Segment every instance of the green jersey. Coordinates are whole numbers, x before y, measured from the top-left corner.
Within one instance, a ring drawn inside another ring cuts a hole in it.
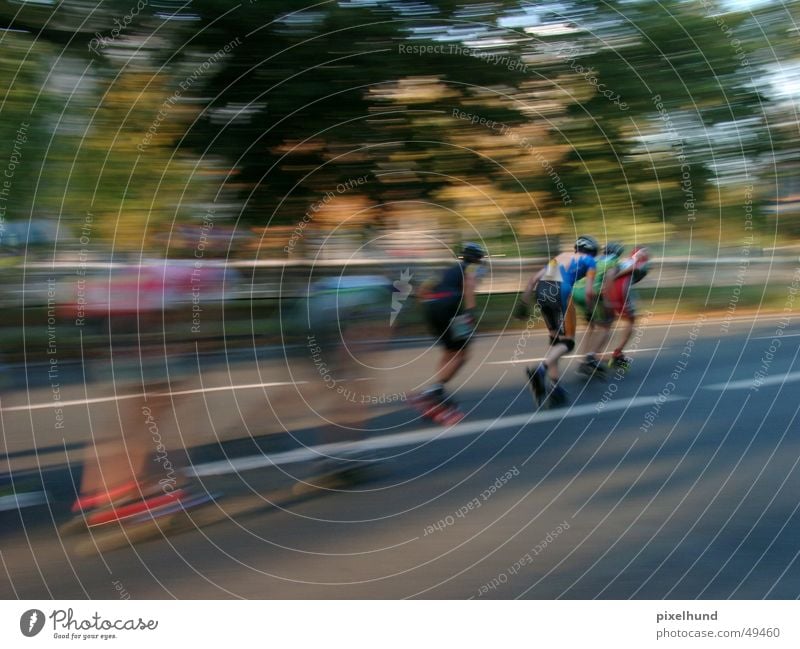
[[[613,256],[607,255],[597,259],[593,287],[593,292],[596,297],[601,289],[605,273],[610,269],[616,267],[619,262],[619,256]],[[579,306],[586,307],[586,286],[587,278],[584,277],[575,283],[572,294],[574,302]]]

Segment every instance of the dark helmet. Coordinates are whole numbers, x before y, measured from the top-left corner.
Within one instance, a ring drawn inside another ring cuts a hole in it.
[[[608,242],[605,247],[604,254],[617,257],[621,256],[625,249],[623,244],[619,242]]]
[[[599,245],[596,239],[587,235],[583,235],[578,237],[575,243],[575,252],[580,252],[595,256],[599,253]]]
[[[464,245],[460,256],[468,263],[475,263],[480,262],[482,258],[486,256],[484,249],[478,243],[469,242]]]

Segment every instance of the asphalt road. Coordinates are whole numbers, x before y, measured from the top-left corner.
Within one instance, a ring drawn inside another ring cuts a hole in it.
[[[217,503],[223,510],[241,492],[266,494],[310,473],[310,445],[342,441],[348,426],[363,436],[362,446],[380,458],[371,481],[308,498],[282,501],[218,524],[90,557],[77,555],[74,538],[60,537],[55,526],[68,518],[70,472],[77,450],[63,451],[87,435],[98,409],[119,404],[115,397],[78,383],[66,389],[77,404],[66,407],[67,434],[42,438],[53,426],[44,388],[32,396],[10,395],[4,402],[5,465],[28,480],[44,471],[51,504],[0,513],[0,596],[4,598],[118,598],[120,586],[132,598],[747,598],[796,598],[800,593],[800,448],[798,416],[800,330],[792,319],[747,316],[727,322],[709,317],[679,322],[649,322],[632,340],[634,362],[628,374],[587,382],[576,374],[577,358],[563,368],[572,403],[563,409],[537,411],[522,378],[524,365],[543,355],[547,339],[540,333],[480,337],[456,392],[468,416],[449,430],[421,421],[402,399],[430,376],[435,359],[426,342],[395,343],[388,351],[360,356],[360,376],[350,375],[343,395],[325,387],[320,368],[287,364],[279,353],[209,363],[204,384],[184,389],[190,402],[176,417],[202,486],[224,495]],[[29,438],[41,447],[62,449],[31,456]],[[382,395],[394,404],[355,407]],[[325,417],[337,424],[318,434]],[[249,433],[255,440],[234,441]]]

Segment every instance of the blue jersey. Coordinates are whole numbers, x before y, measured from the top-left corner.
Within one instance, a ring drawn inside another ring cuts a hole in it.
[[[451,266],[441,274],[438,280],[430,280],[430,284],[426,295],[424,299],[427,301],[436,300],[445,300],[458,302],[462,299],[464,292],[464,284],[465,278],[468,274],[473,275],[477,278],[481,267],[481,264],[469,264],[463,261]]]
[[[447,294],[452,297],[460,297],[463,295],[464,275],[467,264],[461,262],[447,269],[442,275],[440,280],[435,289],[437,293]]]
[[[574,284],[579,280],[586,276],[590,270],[595,270],[597,266],[594,258],[588,255],[577,253],[570,257],[569,264],[566,266],[558,261],[558,258],[554,258],[550,261],[542,279],[544,280],[560,282],[562,306],[566,309]]]

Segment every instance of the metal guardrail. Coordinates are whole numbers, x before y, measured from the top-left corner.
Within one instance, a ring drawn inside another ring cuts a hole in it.
[[[311,279],[332,274],[383,274],[393,281],[411,275],[409,281],[414,287],[453,261],[438,259],[381,260],[357,260],[344,266],[341,262],[310,263],[306,262],[273,263],[269,262],[238,262],[234,265],[245,278],[244,297],[265,298],[294,297],[301,294]],[[794,273],[800,271],[800,261],[797,257],[696,259],[685,257],[671,257],[652,260],[649,274],[642,285],[663,287],[700,286],[713,287],[776,284],[791,284]],[[548,260],[544,258],[507,258],[490,260],[477,292],[484,294],[521,292],[531,275],[539,270]]]
[[[270,299],[298,297],[305,294],[306,288],[313,280],[332,275],[383,275],[391,281],[404,279],[414,287],[453,261],[435,258],[413,258],[381,260],[368,259],[311,261],[307,260],[275,261],[232,261],[225,265],[238,271],[241,281],[226,294],[227,299]],[[642,286],[672,287],[691,286],[717,287],[751,285],[790,285],[795,274],[800,272],[800,258],[793,256],[726,258],[713,259],[682,257],[666,257],[652,260],[649,273]],[[67,262],[36,262],[4,269],[4,280],[0,289],[0,307],[40,306],[47,304],[48,281],[68,282],[77,280],[76,264]],[[477,292],[485,294],[518,292],[523,289],[530,276],[547,262],[545,258],[492,258],[487,266]],[[114,269],[124,268],[127,264],[95,262],[86,262],[80,268],[87,274],[103,275]]]

